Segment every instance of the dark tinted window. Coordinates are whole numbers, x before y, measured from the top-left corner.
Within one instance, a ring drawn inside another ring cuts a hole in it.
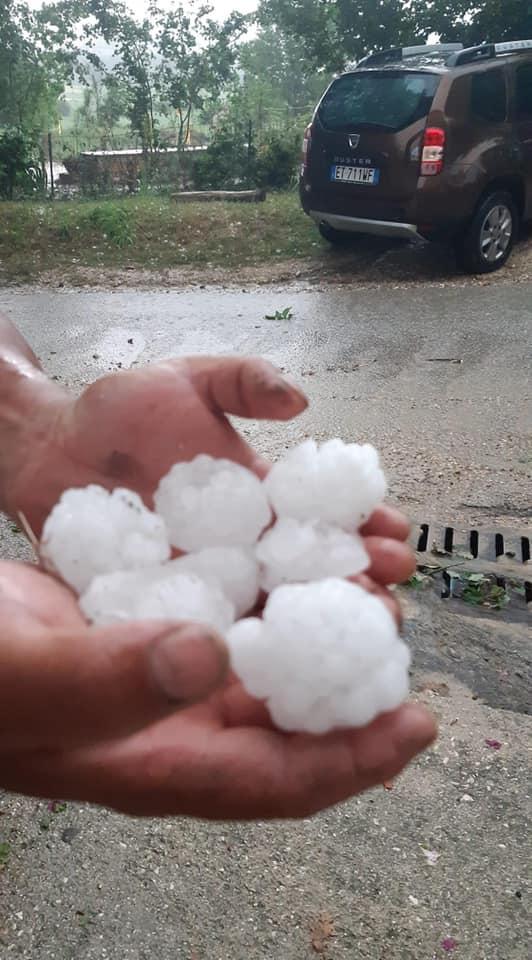
[[[516,73],[517,93],[517,114],[519,119],[528,119],[532,120],[532,63],[518,68]]]
[[[362,72],[343,76],[333,83],[320,106],[319,117],[324,126],[331,130],[347,132],[365,126],[389,129],[396,132],[428,114],[439,82],[439,76],[431,74],[399,72],[367,73]]]
[[[486,72],[474,74],[472,78],[472,113],[475,118],[488,122],[503,122],[506,118],[506,85],[504,72],[500,68]]]

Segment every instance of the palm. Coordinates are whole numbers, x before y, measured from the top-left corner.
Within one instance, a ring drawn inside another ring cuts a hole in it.
[[[97,483],[109,487],[120,485],[136,490],[148,504],[160,479],[177,460],[187,460],[202,452],[240,462],[260,472],[262,462],[231,426],[225,413],[283,420],[304,410],[305,401],[299,392],[285,384],[268,365],[259,361],[205,360],[167,361],[135,371],[107,376],[93,384],[75,402],[65,397],[59,407],[48,445],[36,447],[37,453],[30,453],[18,486],[18,505],[38,535],[48,511],[66,487]]]
[[[8,788],[39,795],[88,800],[144,815],[185,814],[219,818],[303,816],[394,776],[435,735],[431,720],[410,706],[381,718],[365,730],[334,733],[323,738],[283,734],[272,727],[264,706],[251,699],[232,676],[204,703],[168,715],[169,704],[147,722],[136,713],[125,730],[120,709],[114,716],[114,740],[100,717],[105,691],[91,680],[91,653],[97,638],[103,659],[116,658],[111,638],[86,626],[71,591],[32,567],[0,563],[0,620],[15,627],[4,648],[17,654],[31,636],[40,650],[49,642],[61,660],[70,660],[64,653],[84,644],[80,662],[63,668],[57,682],[54,662],[47,662],[48,680],[55,693],[51,701],[41,674],[32,679],[53,736],[43,737],[37,720],[27,732],[21,761],[10,746],[2,780]],[[239,461],[262,475],[268,468],[234,430],[225,414],[286,420],[305,409],[305,399],[262,361],[197,359],[162,363],[141,370],[106,377],[89,387],[77,401],[54,393],[33,437],[30,431],[10,508],[24,513],[36,534],[64,488],[92,483],[136,489],[149,505],[158,481],[174,462],[205,452]],[[409,527],[395,511],[384,508],[376,512],[364,531],[372,565],[363,585],[379,592],[398,616],[396,601],[384,589],[384,585],[402,580],[412,571],[412,555],[404,543]],[[13,713],[36,701],[26,695],[12,700]],[[142,625],[127,625],[132,645]],[[86,699],[85,711],[78,710],[77,687]],[[122,634],[127,666],[130,646]],[[64,716],[65,698],[70,701],[70,715]],[[50,702],[61,704],[60,711],[50,711]],[[124,681],[117,661],[120,689]],[[89,683],[84,685],[85,670],[89,669]],[[108,682],[117,683],[111,668]],[[5,729],[17,732],[6,720]]]

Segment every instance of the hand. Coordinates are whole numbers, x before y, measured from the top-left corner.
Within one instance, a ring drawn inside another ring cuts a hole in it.
[[[7,509],[14,516],[21,511],[38,537],[46,516],[66,488],[94,483],[110,488],[120,485],[137,491],[149,505],[159,480],[178,459],[191,459],[200,452],[232,459],[264,475],[269,467],[232,427],[226,415],[281,420],[291,419],[303,411],[308,403],[302,393],[266,362],[256,359],[220,358],[197,358],[165,361],[136,370],[107,375],[87,388],[77,400],[44,379],[40,380],[31,416],[26,416],[24,429],[11,456],[10,482],[5,482]],[[382,507],[364,528],[372,564],[368,575],[380,585],[399,582],[407,578],[413,570],[413,555],[403,542],[408,537],[408,524],[398,512]]]
[[[35,796],[94,802],[134,815],[190,815],[213,819],[256,819],[306,816],[392,778],[435,737],[434,722],[422,708],[410,705],[383,716],[364,730],[334,733],[324,737],[285,734],[273,728],[264,706],[248,696],[235,678],[227,674],[227,658],[222,642],[198,629],[161,623],[124,624],[100,630],[86,625],[72,594],[55,580],[24,564],[0,562],[0,621],[4,624],[0,652],[0,784],[7,789]]]
[[[2,644],[0,714],[2,781],[6,788],[37,795],[87,800],[137,814],[189,814],[214,818],[302,816],[392,777],[435,736],[432,719],[420,708],[404,707],[362,731],[317,738],[284,735],[271,727],[263,707],[247,697],[238,683],[225,677],[225,651],[216,640],[206,638],[201,648],[181,631],[170,641],[162,624],[134,624],[99,631],[86,626],[69,591],[35,570],[6,563],[0,567],[1,616],[14,629]],[[148,503],[161,475],[178,459],[205,452],[234,459],[263,474],[268,467],[232,428],[225,414],[286,420],[305,409],[305,398],[262,361],[197,359],[167,362],[101,379],[74,401],[51,385],[38,384],[41,396],[14,456],[10,482],[4,482],[7,504],[13,513],[21,509],[38,535],[46,515],[66,487],[94,482],[110,487],[122,484],[138,491]],[[409,526],[397,512],[383,507],[373,515],[363,532],[373,565],[361,581],[367,588],[380,593],[398,616],[397,604],[384,585],[401,581],[413,570],[412,553],[405,544]],[[172,697],[153,663],[159,641],[176,660]],[[189,706],[216,688],[206,703]],[[178,714],[176,700],[186,707]]]

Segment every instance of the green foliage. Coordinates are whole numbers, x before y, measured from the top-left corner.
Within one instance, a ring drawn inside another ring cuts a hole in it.
[[[294,183],[301,150],[301,138],[300,133],[289,132],[285,135],[276,132],[268,134],[257,150],[255,165],[255,181],[258,186],[274,189],[286,189]]]
[[[287,307],[282,310],[276,310],[274,314],[266,315],[265,320],[285,321],[293,319],[293,311],[291,307]]]
[[[133,245],[134,238],[129,211],[124,205],[115,202],[98,205],[91,210],[86,216],[86,223],[96,229],[103,238],[107,239],[114,245],[118,247],[124,247]]]
[[[0,842],[0,872],[4,868],[7,863],[9,856],[10,852],[10,848],[8,843],[4,842]]]
[[[528,0],[486,0],[481,4],[466,0],[411,0],[407,4],[401,0],[356,0],[287,0],[261,0],[258,19],[265,24],[274,23],[289,36],[304,44],[309,59],[319,68],[335,71],[341,69],[351,60],[357,60],[366,53],[383,48],[423,42],[432,34],[438,34],[443,41],[461,41],[468,45],[491,41],[532,37],[532,3]]]
[[[49,271],[63,280],[76,283],[78,268],[82,268],[81,283],[102,282],[101,270],[136,266],[148,269],[175,269],[188,264],[200,267],[206,264],[232,268],[310,256],[317,253],[322,245],[309,218],[304,215],[294,194],[271,194],[263,203],[187,203],[182,205],[165,197],[139,196],[100,202],[73,200],[67,203],[3,203],[0,219],[0,257],[4,281],[38,278]],[[113,228],[119,209],[124,211],[131,244],[118,245],[121,227]],[[108,230],[113,232],[115,239],[111,240]]]
[[[11,199],[18,195],[33,195],[44,187],[42,169],[35,160],[36,148],[29,138],[18,132],[6,130],[0,137],[0,199]]]
[[[252,125],[236,124],[234,126],[224,125],[217,130],[209,147],[195,161],[193,172],[194,185],[198,189],[221,189],[258,186],[270,189],[286,189],[293,183],[300,151],[300,136],[291,132],[286,135],[273,132],[266,134],[258,146],[254,142]]]
[[[243,124],[237,123],[233,126],[223,125],[216,131],[208,149],[197,157],[193,169],[194,186],[198,189],[223,189],[237,187],[250,187],[255,185],[255,170],[256,152],[252,142],[249,142],[249,127],[247,133]]]

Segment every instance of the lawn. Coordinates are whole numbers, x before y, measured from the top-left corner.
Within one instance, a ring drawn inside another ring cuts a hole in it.
[[[180,204],[165,197],[136,197],[113,200],[89,201],[24,202],[0,204],[0,269],[5,279],[32,279],[49,270],[66,269],[75,266],[118,268],[132,266],[157,270],[185,265],[243,266],[290,258],[303,258],[315,253],[323,245],[312,222],[302,213],[296,193],[270,195],[265,202],[251,204],[220,202]]]

